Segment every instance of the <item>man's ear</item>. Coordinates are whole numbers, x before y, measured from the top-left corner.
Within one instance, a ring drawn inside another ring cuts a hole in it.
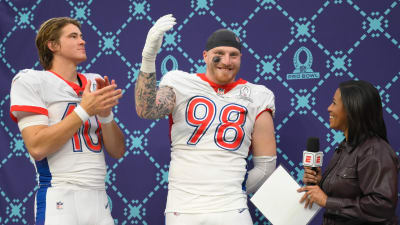
[[[58,49],[59,45],[54,41],[48,41],[47,43],[47,47],[53,52],[54,52]]]
[[[203,52],[203,58],[206,63],[207,53],[208,53],[205,49]]]

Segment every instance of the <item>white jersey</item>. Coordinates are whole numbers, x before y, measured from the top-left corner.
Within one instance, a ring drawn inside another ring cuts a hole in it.
[[[250,147],[254,124],[258,115],[265,111],[275,112],[274,97],[273,93],[264,86],[252,84],[242,79],[230,84],[223,86],[218,85],[208,80],[204,74],[191,74],[180,71],[170,71],[162,79],[159,87],[166,86],[173,88],[176,95],[176,103],[171,116],[171,159],[169,173],[169,188],[166,212],[197,213],[204,213],[247,208],[247,198],[244,185],[247,171],[247,164],[246,160]]]
[[[105,189],[105,180],[106,170],[101,133],[100,124],[96,117],[92,116],[67,143],[62,146],[60,150],[52,154],[40,161],[35,161],[31,158],[35,166],[39,183],[41,187],[53,187],[67,185],[85,188],[96,189]],[[74,83],[64,80],[61,76],[49,71],[38,71],[27,69],[19,72],[13,79],[11,88],[10,99],[11,103],[10,114],[14,121],[16,121],[28,112],[48,116],[48,125],[50,126],[59,122],[75,109],[80,102],[83,91],[88,79],[92,81],[92,85],[91,89],[95,91],[95,78],[102,77],[97,74],[77,74],[82,82],[82,87]]]

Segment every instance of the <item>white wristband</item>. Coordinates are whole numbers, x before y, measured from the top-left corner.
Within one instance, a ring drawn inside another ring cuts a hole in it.
[[[106,117],[104,117],[98,116],[98,119],[101,124],[106,124],[112,122],[114,118],[114,115],[112,111],[111,111],[109,115]]]
[[[79,105],[74,109],[74,111],[79,117],[82,121],[83,123],[87,121],[89,118],[90,117],[88,113]]]
[[[155,58],[148,59],[144,57],[142,57],[142,62],[141,66],[140,71],[147,73],[154,73],[156,72],[155,59]]]

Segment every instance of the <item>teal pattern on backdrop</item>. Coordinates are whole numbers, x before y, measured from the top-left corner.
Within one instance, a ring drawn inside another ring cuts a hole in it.
[[[278,152],[278,163],[284,165],[299,183],[302,178],[302,154],[309,136],[320,137],[322,151],[328,159],[335,148],[345,138],[341,132],[330,129],[327,108],[339,83],[351,79],[362,79],[373,83],[381,95],[389,141],[399,156],[400,149],[400,105],[398,100],[400,93],[400,0],[381,0],[377,1],[343,0],[182,0],[166,1],[144,0],[99,1],[45,0],[0,0],[0,111],[0,141],[2,148],[0,152],[0,224],[33,224],[34,193],[37,189],[34,170],[16,124],[9,117],[9,93],[12,77],[20,70],[27,68],[41,70],[34,42],[35,35],[41,23],[52,17],[67,16],[75,18],[81,22],[87,49],[88,60],[77,68],[82,72],[95,72],[112,77],[123,90],[124,96],[118,106],[114,108],[115,119],[126,136],[127,153],[119,160],[107,158],[106,188],[110,201],[115,224],[141,224],[145,225],[164,224],[164,210],[167,190],[170,146],[167,120],[142,120],[135,114],[134,97],[134,85],[138,75],[141,61],[141,53],[148,30],[161,15],[172,13],[177,19],[177,25],[167,33],[157,59],[157,73],[158,79],[168,71],[178,69],[193,72],[206,72],[202,55],[208,35],[218,28],[229,28],[239,36],[243,44],[242,66],[239,77],[254,83],[265,85],[275,93],[277,113],[274,119]],[[249,203],[255,225],[270,224],[260,212]],[[322,211],[311,224],[321,224]]]

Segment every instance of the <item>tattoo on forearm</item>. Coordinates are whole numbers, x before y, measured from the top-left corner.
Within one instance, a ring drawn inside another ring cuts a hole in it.
[[[171,87],[164,87],[158,90],[156,84],[156,77],[155,73],[145,73],[140,70],[138,78],[135,85],[135,99],[136,109],[139,116],[143,118],[150,119],[156,119],[164,117],[172,112],[175,102],[175,94]]]

